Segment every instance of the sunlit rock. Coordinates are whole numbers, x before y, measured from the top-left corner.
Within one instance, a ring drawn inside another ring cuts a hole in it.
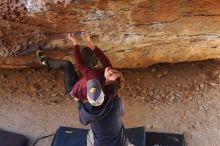
[[[122,68],[133,68],[146,67],[153,64],[160,63],[171,63],[220,58],[220,2],[217,0],[185,1],[172,0],[174,1],[162,0],[129,0],[131,1],[123,0],[118,1],[106,0],[2,0],[0,3],[0,68],[16,68],[31,67],[38,64],[34,53],[39,48],[43,48],[49,56],[56,58],[72,60],[71,44],[66,39],[66,33],[85,30],[89,32],[94,41],[108,56],[115,67]]]

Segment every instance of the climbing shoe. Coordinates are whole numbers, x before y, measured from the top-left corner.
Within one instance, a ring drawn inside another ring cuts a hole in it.
[[[43,51],[44,50],[39,49],[38,51],[37,49],[36,56],[37,58],[41,64],[46,65],[45,60],[46,62],[46,56]]]

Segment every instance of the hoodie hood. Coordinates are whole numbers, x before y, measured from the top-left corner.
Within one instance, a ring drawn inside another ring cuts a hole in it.
[[[102,105],[100,106],[93,106],[89,103],[84,103],[80,111],[80,122],[85,125],[90,124],[94,137],[94,146],[104,146],[102,145],[109,146],[124,146],[128,145],[128,141],[123,124],[122,120],[123,110],[123,106],[120,98],[116,96],[117,97],[105,97],[105,99]]]
[[[105,99],[102,105],[101,105],[97,107],[98,106],[93,106],[89,103],[84,104],[81,110],[82,114],[86,117],[90,117],[88,118],[91,119],[91,121],[99,119],[99,120],[104,118],[105,117],[112,111],[113,107],[113,101],[111,97],[105,97]]]

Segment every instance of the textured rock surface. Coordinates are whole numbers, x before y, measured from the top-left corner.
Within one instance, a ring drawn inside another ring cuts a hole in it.
[[[58,58],[71,59],[71,52],[67,49],[71,46],[65,39],[65,33],[74,31],[85,30],[89,31],[97,45],[104,50],[111,60],[115,67],[124,68],[146,67],[155,63],[176,62],[200,60],[215,58],[220,58],[220,2],[217,0],[202,0],[198,1],[194,0],[184,0],[180,1],[176,0],[121,0],[119,1],[107,0],[16,0],[1,0],[0,5],[0,68],[14,68],[27,67],[36,65],[36,59],[34,59],[34,51],[40,46],[48,50],[48,55]]]

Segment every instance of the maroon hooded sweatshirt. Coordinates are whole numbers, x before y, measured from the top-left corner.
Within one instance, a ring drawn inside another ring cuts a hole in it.
[[[99,70],[91,68],[86,65],[85,65],[80,56],[80,49],[79,45],[75,45],[73,49],[74,51],[74,55],[73,55],[75,60],[75,64],[76,68],[78,68],[82,75],[82,76],[79,80],[73,87],[72,92],[71,90],[71,95],[72,95],[76,97],[81,100],[83,100],[87,99],[87,81],[91,79],[96,79],[99,81],[100,81],[101,86],[105,83],[104,70]],[[109,60],[101,50],[96,46],[96,47],[93,52],[97,57],[99,59],[103,66],[103,68],[109,67],[113,67],[112,66]]]

